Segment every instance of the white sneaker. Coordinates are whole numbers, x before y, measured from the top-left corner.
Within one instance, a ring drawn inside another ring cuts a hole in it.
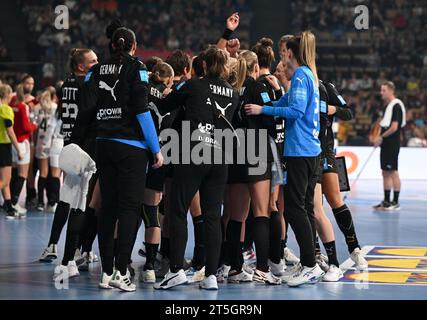
[[[280,278],[281,278],[283,283],[287,283],[292,277],[295,273],[300,272],[301,269],[302,271],[302,266],[299,262],[291,267],[287,268],[284,273]]]
[[[161,289],[165,290],[173,287],[185,284],[188,282],[187,278],[183,269],[180,269],[178,272],[174,273],[170,272],[170,271],[167,273],[162,281],[155,284],[154,283],[154,288],[157,289]]]
[[[286,266],[283,262],[283,260],[279,260],[281,261],[277,264],[274,263],[270,260],[268,260],[268,264],[270,268],[270,270],[275,276],[280,278],[284,275],[285,275]]]
[[[75,252],[74,259],[72,260],[76,261],[80,259],[82,259],[82,255],[80,251],[80,249],[76,249]]]
[[[77,276],[79,276],[79,272],[76,264],[75,261],[71,260],[73,261],[69,261],[67,267],[68,267],[69,277],[71,278]]]
[[[227,281],[229,283],[235,283],[248,282],[252,282],[253,280],[253,275],[247,272],[242,268],[242,271],[230,270],[228,274]]]
[[[218,290],[217,277],[216,279],[215,275],[209,275],[211,276],[207,277],[201,281],[199,286],[201,289],[210,290]]]
[[[338,282],[342,277],[343,279],[343,274],[342,270],[338,267],[334,265],[330,265],[329,269],[326,273],[323,278],[323,281],[328,282]]]
[[[142,275],[142,277],[140,279],[141,282],[148,283],[155,283],[156,281],[156,276],[154,270],[143,270]]]
[[[67,265],[68,266],[59,265],[55,268],[54,275],[53,279],[57,282],[59,278],[62,281],[68,279],[78,276],[79,276],[79,272],[75,263],[75,261],[69,261]]]
[[[47,205],[46,212],[47,213],[55,213],[57,205],[56,203],[53,205]]]
[[[17,203],[17,204],[11,206],[21,215],[24,215],[25,216],[27,212],[27,209],[26,209],[22,207]]]
[[[98,284],[99,288],[104,289],[110,289],[114,288],[108,283],[110,283],[112,279],[112,275],[110,276],[109,276],[104,272],[103,271],[101,275],[100,282]]]
[[[232,267],[224,264],[219,268],[218,268],[216,273],[217,281],[221,283],[225,281],[225,279],[227,279],[229,273],[231,268]]]
[[[119,270],[117,270],[113,273],[111,281],[109,283],[110,286],[117,288],[123,291],[130,292],[136,291],[136,285],[131,282],[130,276],[130,272],[128,270],[125,275],[122,275]]]
[[[98,256],[92,251],[90,252],[89,253],[89,262],[92,263],[98,262],[99,260]]]
[[[287,265],[294,264],[296,264],[300,262],[300,259],[294,254],[292,250],[287,247],[285,248],[284,249],[284,258],[286,262]]]
[[[315,258],[316,260],[316,262],[323,271],[326,272],[329,270],[328,257],[323,254],[317,254]]]
[[[356,248],[350,255],[351,260],[355,263],[355,265],[356,269],[360,270],[364,270],[368,268],[368,263],[365,258],[364,258],[360,249],[361,248]]]
[[[242,268],[245,272],[250,274],[253,275],[255,271],[256,267],[256,262],[254,263],[249,264],[245,262],[244,261]]]
[[[296,287],[305,284],[314,284],[318,282],[323,276],[325,274],[323,270],[316,264],[315,266],[311,268],[307,267],[304,267],[294,274],[287,282],[288,286],[292,287]]]
[[[280,285],[282,282],[282,280],[271,273],[271,271],[267,272],[263,272],[257,269],[256,269],[253,276],[253,281],[266,284],[275,285]]]
[[[203,269],[197,270],[197,271],[192,268],[190,268],[191,270],[187,275],[188,283],[194,283],[203,281],[205,278],[205,267],[201,268]]]
[[[55,259],[57,259],[57,245],[55,244],[50,244],[43,252],[39,259],[40,262],[50,262]]]

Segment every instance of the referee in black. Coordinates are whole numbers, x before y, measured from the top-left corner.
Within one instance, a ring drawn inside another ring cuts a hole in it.
[[[381,129],[381,133],[374,143],[375,147],[381,146],[381,151],[380,156],[384,190],[384,200],[379,204],[373,207],[376,210],[380,210],[391,211],[400,210],[399,197],[401,186],[401,182],[398,171],[398,159],[400,148],[400,144],[401,128],[406,125],[406,114],[404,105],[401,100],[397,99],[395,95],[395,85],[390,81],[385,81],[381,87],[381,95],[382,99],[387,106],[384,112],[383,118],[380,123]],[[390,197],[392,189],[394,192],[392,201]]]

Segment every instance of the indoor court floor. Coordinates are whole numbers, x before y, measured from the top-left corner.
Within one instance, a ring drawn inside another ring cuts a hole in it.
[[[115,290],[99,290],[97,284],[100,274],[100,262],[92,264],[89,273],[81,273],[80,277],[69,279],[68,288],[57,288],[52,278],[57,259],[54,263],[39,263],[37,260],[47,243],[54,214],[30,212],[25,220],[7,221],[2,213],[0,217],[0,299],[24,300],[33,299],[53,300],[57,299],[72,300],[124,300],[128,299],[155,300],[310,300],[408,299],[427,299],[427,181],[402,181],[401,210],[396,212],[375,212],[370,208],[382,199],[382,180],[362,180],[357,183],[347,201],[352,211],[359,239],[370,265],[367,272],[359,272],[352,269],[343,236],[337,227],[331,211],[325,203],[325,209],[335,229],[339,261],[347,270],[344,278],[339,283],[322,283],[295,288],[290,288],[285,285],[273,287],[254,283],[229,285],[221,283],[218,291],[208,291],[200,290],[197,285],[184,286],[165,291],[155,291],[151,285],[140,284],[136,279],[138,289],[133,293],[122,293]],[[143,238],[143,229],[141,227],[133,255],[134,265],[137,271],[136,278],[139,277],[139,269],[143,264],[143,259],[137,253]],[[191,258],[192,246],[192,226],[189,218],[189,241],[187,245],[187,256]],[[292,231],[289,235],[289,246],[298,254],[296,243]],[[65,234],[65,227],[58,246],[59,257],[62,257]],[[96,239],[94,248],[98,255]]]

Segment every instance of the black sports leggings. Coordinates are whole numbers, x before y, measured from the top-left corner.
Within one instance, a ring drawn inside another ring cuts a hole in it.
[[[114,245],[114,232],[117,218],[118,220],[118,237],[119,255],[116,263],[116,267],[122,275],[126,274],[128,263],[130,259],[133,246],[135,239],[135,231],[137,227],[137,222],[142,204],[143,194],[145,186],[146,172],[148,160],[148,152],[144,149],[139,148],[127,145],[119,142],[107,140],[97,140],[97,164],[99,176],[102,206],[102,215],[99,216],[98,229],[98,238],[103,272],[111,275],[113,271]]]
[[[187,214],[191,202],[198,189],[200,194],[200,202],[202,214],[204,218],[205,226],[206,266],[205,273],[207,277],[215,274],[219,262],[221,243],[221,208],[227,177],[227,165],[212,165],[208,164],[196,165],[190,164],[188,165],[175,165],[171,196],[170,229],[170,264],[172,272],[176,272],[183,268],[183,262],[188,235],[187,224]]]

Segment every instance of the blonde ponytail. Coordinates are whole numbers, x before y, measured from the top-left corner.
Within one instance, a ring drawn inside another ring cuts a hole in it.
[[[237,76],[237,83],[236,87],[237,89],[241,89],[245,81],[249,74],[253,72],[256,64],[258,64],[258,60],[257,55],[253,52],[249,50],[245,50],[240,53],[238,57]]]
[[[308,66],[312,72],[317,86],[319,85],[318,74],[317,76],[316,59],[316,41],[315,37],[313,33],[309,31],[305,31],[301,34],[300,47],[300,51],[299,49],[301,63]]]

